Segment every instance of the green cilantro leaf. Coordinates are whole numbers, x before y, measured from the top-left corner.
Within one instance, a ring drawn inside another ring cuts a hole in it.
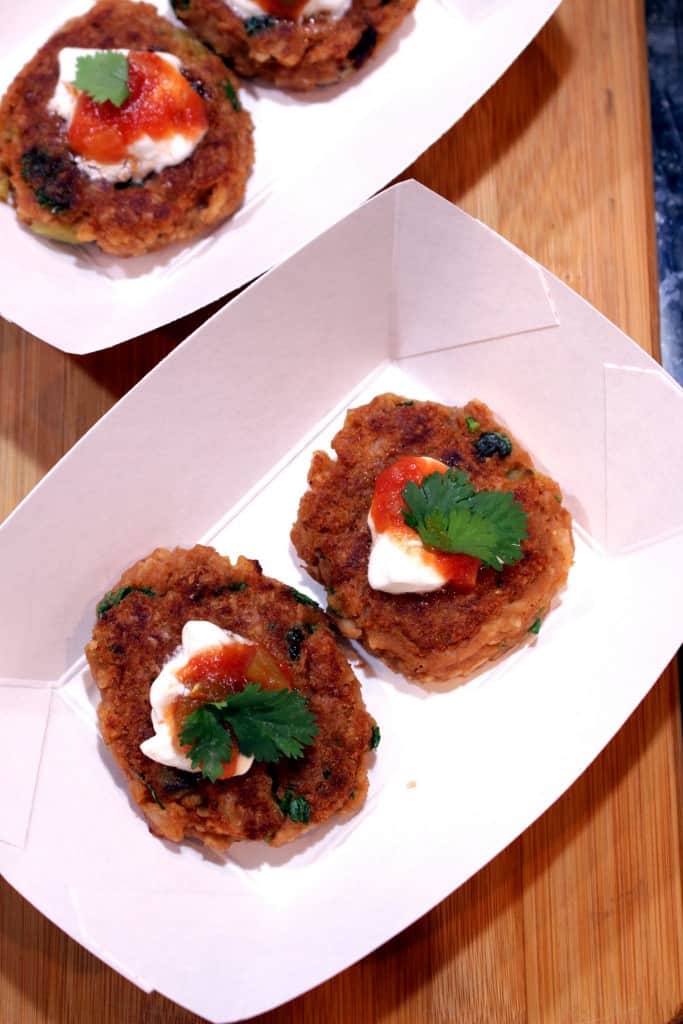
[[[408,507],[403,513],[406,524],[416,530],[425,544],[450,553],[464,553],[478,558],[493,569],[501,570],[504,564],[513,565],[522,558],[521,543],[527,536],[527,517],[525,511],[512,492],[486,491],[475,492],[465,471],[448,469],[444,474],[436,472],[426,477],[419,486],[410,482],[403,488],[402,495]]]
[[[293,587],[290,587],[290,594],[297,602],[303,605],[318,608],[320,607],[317,601]]]
[[[104,597],[98,604],[96,608],[96,613],[98,618],[102,618],[108,611],[120,604],[123,599],[133,592],[139,592],[148,596],[156,597],[157,593],[152,588],[133,586],[126,586],[115,590],[107,592]]]
[[[310,822],[311,812],[310,804],[305,797],[295,795],[288,786],[282,799],[276,801],[283,814],[287,816],[295,823],[307,824]]]
[[[78,56],[77,61],[77,70],[74,85],[89,96],[97,103],[102,104],[108,101],[120,108],[129,96],[128,81],[129,68],[127,56],[113,51],[102,51],[91,55]]]
[[[241,104],[235,89],[229,80],[225,80],[222,84],[223,90],[225,95],[236,113],[241,110]]]
[[[278,19],[268,15],[249,16],[244,20],[243,24],[245,31],[248,36],[252,36],[273,27],[277,25]]]
[[[376,725],[372,727],[371,733],[371,737],[369,745],[369,750],[376,750],[380,744],[381,738],[381,734],[379,726]]]
[[[480,429],[480,425],[479,421],[475,417],[467,416],[465,420],[468,432],[472,433],[476,433]]]
[[[538,635],[540,631],[542,623],[541,617],[537,617],[529,628],[528,632],[533,634]]]
[[[287,633],[285,638],[287,645],[289,657],[294,661],[298,660],[301,654],[302,645],[305,638],[304,632],[299,627],[292,627]]]
[[[513,491],[482,491],[475,494],[469,502],[473,515],[486,522],[495,529],[497,535],[491,559],[481,559],[495,568],[503,568],[499,563],[513,565],[522,558],[521,541],[527,538],[527,516],[520,502],[516,500]]]
[[[179,735],[180,745],[190,747],[189,756],[193,769],[200,768],[202,774],[213,782],[222,774],[224,763],[229,762],[232,754],[232,742],[230,734],[222,723],[218,707],[214,704],[207,704],[190,713],[185,721]]]
[[[418,529],[418,523],[428,514],[440,513],[447,519],[450,509],[460,502],[470,498],[475,492],[465,471],[449,469],[445,474],[435,472],[424,478],[419,486],[412,482],[407,483],[402,493],[409,509],[408,513],[404,512],[405,522],[414,529]],[[434,529],[438,528],[435,520]]]
[[[512,443],[508,435],[498,431],[488,431],[481,434],[479,438],[474,442],[473,447],[476,455],[479,460],[484,460],[497,455],[500,460],[509,456],[512,450]]]
[[[153,800],[163,811],[165,806],[159,797],[152,783],[147,780],[145,776],[138,772],[134,772],[140,781],[144,784]]]
[[[297,758],[303,755],[303,746],[311,743],[318,732],[314,716],[308,709],[306,698],[295,690],[263,690],[256,684],[248,684],[243,690],[227,699],[225,713],[238,741],[239,748],[246,756],[254,756],[257,761],[277,761],[281,756]]]
[[[281,757],[298,758],[303,755],[303,746],[311,744],[318,731],[314,715],[309,711],[306,698],[295,690],[264,690],[257,684],[249,683],[243,690],[220,701],[208,702],[188,715],[179,736],[181,745],[190,747],[189,756],[194,769],[200,768],[203,775],[214,781],[222,774],[222,764],[230,760],[232,747],[231,732],[235,736],[240,752],[258,761],[273,762]]]

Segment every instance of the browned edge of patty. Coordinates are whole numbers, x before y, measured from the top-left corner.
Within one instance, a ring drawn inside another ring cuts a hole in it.
[[[0,174],[7,174],[19,218],[39,231],[63,241],[96,242],[104,251],[120,256],[139,255],[191,237],[227,218],[240,206],[253,162],[252,122],[249,114],[240,108],[237,79],[216,56],[184,30],[174,27],[149,4],[120,0],[102,0],[84,15],[71,20],[52,36],[12,82],[0,105]],[[46,109],[58,79],[58,54],[63,47],[149,49],[173,53],[181,60],[184,74],[206,102],[209,130],[188,159],[127,187],[89,177],[78,166],[68,145],[64,120]]]
[[[303,496],[290,538],[311,575],[328,589],[328,612],[336,616],[340,629],[407,677],[421,683],[442,682],[466,676],[488,662],[496,660],[527,637],[536,620],[544,618],[554,598],[566,581],[574,550],[570,515],[562,505],[561,489],[554,481],[536,471],[529,455],[483,403],[474,400],[461,409],[385,393],[363,407],[350,410],[343,426],[332,442],[337,461],[324,452],[315,452],[308,475],[309,490]],[[480,568],[476,588],[472,594],[460,595],[446,587],[432,593],[392,595],[371,589],[366,578],[371,542],[367,519],[377,475],[396,457],[407,454],[430,456],[468,473],[476,489],[512,491],[527,513],[528,539],[522,542],[523,560],[498,572],[486,567]],[[512,438],[512,452],[506,458],[478,459],[473,444],[483,431],[502,431]],[[481,424],[474,434],[467,428],[467,416]]]
[[[264,17],[243,19],[221,0],[174,0],[177,16],[202,39],[225,58],[238,74],[245,77],[256,77],[282,88],[305,90],[336,82],[362,67],[391,33],[395,31],[415,6],[417,0],[354,0],[348,11],[339,19],[316,14],[302,22]]]
[[[360,687],[323,612],[315,605],[303,602],[294,589],[264,575],[258,562],[241,557],[233,564],[209,547],[197,546],[189,550],[159,548],[127,570],[113,589],[138,587],[98,619],[85,653],[102,697],[98,712],[102,735],[128,781],[133,797],[141,808],[153,833],[176,842],[194,838],[219,851],[237,840],[260,839],[279,846],[338,813],[353,813],[365,800],[373,721],[364,708]],[[282,759],[274,765],[255,763],[246,775],[214,783],[193,774],[166,768],[142,755],[138,745],[152,733],[148,688],[179,644],[183,624],[190,619],[206,619],[260,644],[292,674],[293,686],[304,695],[317,720],[319,734],[300,759]],[[296,823],[285,816],[278,803],[288,793],[305,798],[310,807],[310,824]]]

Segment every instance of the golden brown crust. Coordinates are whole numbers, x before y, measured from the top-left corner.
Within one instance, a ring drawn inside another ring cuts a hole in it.
[[[245,77],[258,77],[283,88],[305,90],[336,82],[360,68],[389,34],[397,28],[414,7],[418,0],[354,0],[349,10],[337,20],[321,15],[311,17],[300,23],[283,19],[242,19],[222,0],[177,0],[175,7],[177,16],[202,39],[226,59],[238,74]],[[251,30],[259,22],[264,28]]]
[[[73,241],[96,242],[104,251],[120,256],[138,255],[193,236],[229,217],[241,204],[253,160],[252,125],[248,112],[236,110],[238,81],[219,59],[189,35],[159,16],[151,5],[123,0],[102,0],[86,14],[70,21],[51,37],[11,84],[0,106],[0,170],[8,174],[19,218],[35,228],[71,235]],[[142,49],[159,50],[175,54],[182,62],[184,74],[205,99],[209,124],[208,131],[187,161],[149,176],[142,184],[122,188],[101,179],[91,179],[78,168],[66,140],[65,121],[46,109],[58,79],[58,54],[63,47]]]
[[[429,402],[415,402],[387,393],[348,413],[343,428],[333,440],[336,462],[323,452],[315,452],[309,473],[309,489],[302,499],[291,537],[297,551],[313,577],[328,588],[328,612],[338,615],[339,628],[405,675],[420,682],[443,681],[470,673],[524,639],[535,620],[546,613],[555,594],[564,586],[574,553],[570,516],[562,506],[559,485],[535,471],[528,453],[513,439],[512,453],[505,458],[478,459],[472,444],[477,438],[469,431],[464,418],[473,417],[484,431],[501,430],[487,406],[474,400],[460,410]],[[392,595],[371,589],[366,578],[371,541],[367,520],[377,474],[391,461],[402,454],[429,456],[466,471],[477,489],[512,490],[527,512],[529,537],[522,545],[525,557],[514,566],[506,566],[501,573],[481,567],[475,592],[459,596],[447,588],[431,593]]]
[[[241,839],[266,839],[278,846],[337,813],[356,811],[367,791],[367,759],[373,723],[365,709],[359,686],[320,608],[299,602],[291,588],[264,576],[258,563],[241,557],[234,565],[209,547],[197,546],[189,550],[158,549],[126,571],[115,588],[133,586],[154,590],[155,597],[136,590],[99,618],[85,653],[102,696],[99,710],[100,728],[154,833],[176,842],[192,837],[220,850]],[[262,645],[279,661],[287,664],[296,688],[305,695],[317,719],[318,735],[300,760],[284,759],[274,765],[255,763],[246,775],[213,784],[196,775],[164,767],[142,755],[138,745],[152,733],[148,687],[179,644],[183,624],[190,619],[206,619]],[[284,815],[277,802],[288,789],[307,800],[311,808],[310,825],[294,823]]]

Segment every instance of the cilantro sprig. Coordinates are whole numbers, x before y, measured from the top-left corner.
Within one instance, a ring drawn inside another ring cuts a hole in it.
[[[449,553],[464,553],[475,557],[496,570],[501,570],[505,564],[512,565],[522,559],[521,541],[527,538],[527,515],[511,491],[475,491],[467,474],[461,470],[448,469],[445,473],[435,472],[424,478],[420,486],[411,481],[403,487],[402,496],[408,508],[402,512],[406,524],[417,531],[423,543]]]
[[[247,756],[253,756],[256,761],[273,762],[283,757],[298,758],[303,755],[303,747],[311,744],[318,731],[315,717],[307,705],[307,699],[296,690],[264,690],[257,684],[249,683],[243,690],[220,701],[207,702],[187,716],[179,735],[181,746],[190,748],[188,753],[193,769],[200,769],[202,774],[213,782],[222,774],[224,764],[231,760],[234,734],[240,752]]]
[[[76,76],[73,84],[100,105],[108,101],[120,108],[130,95],[128,85],[129,65],[128,58],[123,54],[113,51],[101,51],[90,55],[82,55],[77,58]]]

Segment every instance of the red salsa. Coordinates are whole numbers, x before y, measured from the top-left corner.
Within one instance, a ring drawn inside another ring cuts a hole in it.
[[[84,92],[79,92],[73,117],[68,133],[68,143],[72,150],[87,159],[105,164],[121,162],[128,154],[128,147],[144,134],[157,142],[180,133],[191,140],[199,139],[208,126],[205,103],[177,68],[155,52],[130,52],[128,59],[128,97],[119,108],[110,102],[98,103]]]

